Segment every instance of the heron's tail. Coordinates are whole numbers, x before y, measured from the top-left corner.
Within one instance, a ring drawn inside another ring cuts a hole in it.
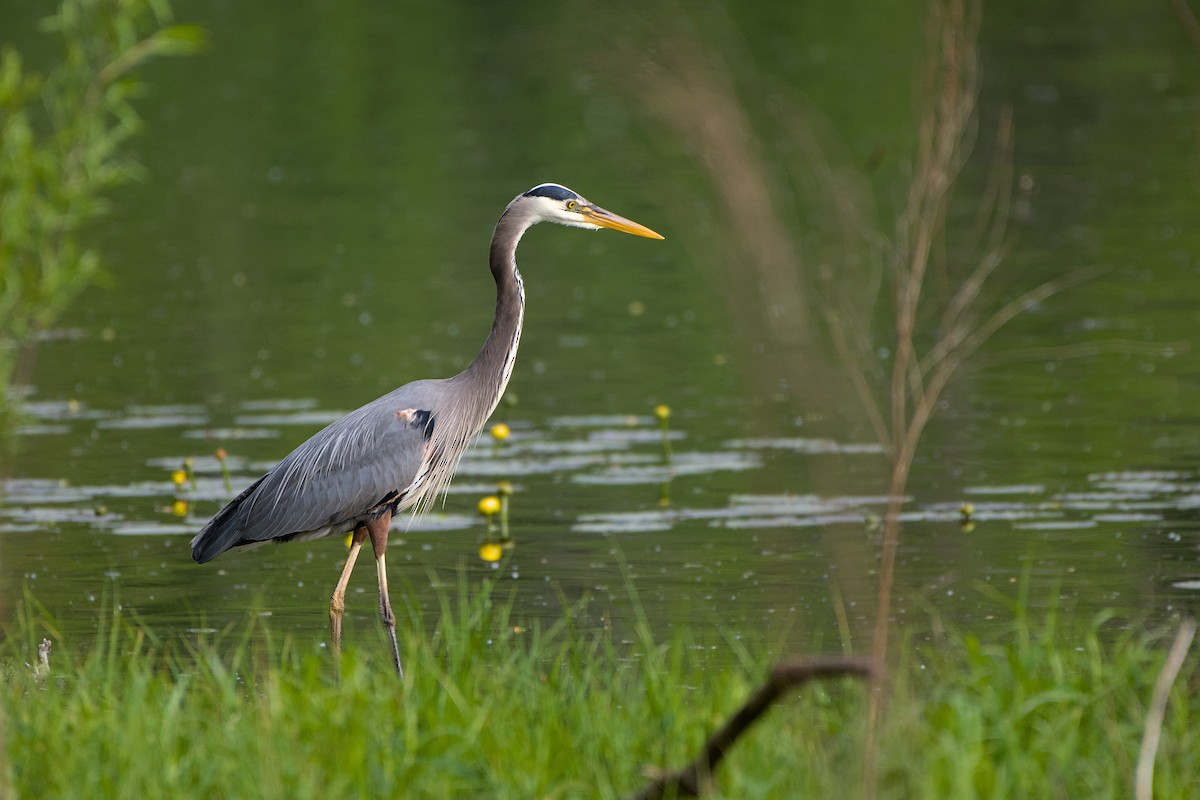
[[[192,556],[196,562],[205,563],[242,542],[242,505],[262,482],[261,478],[230,502],[207,523],[191,542]]]

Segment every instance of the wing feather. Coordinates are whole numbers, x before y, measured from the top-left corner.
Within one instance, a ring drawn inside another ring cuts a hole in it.
[[[295,449],[264,476],[216,515],[193,540],[193,557],[203,562],[234,546],[322,531],[332,535],[352,529],[373,509],[386,500],[403,496],[417,476],[434,420],[430,402],[420,403],[424,381],[410,384],[356,410],[326,427]]]

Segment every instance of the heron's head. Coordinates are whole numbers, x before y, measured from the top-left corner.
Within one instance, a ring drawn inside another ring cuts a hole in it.
[[[664,239],[661,235],[642,225],[601,208],[570,189],[555,183],[545,183],[534,187],[515,199],[509,208],[520,204],[533,223],[545,221],[592,230],[607,228],[652,239]]]

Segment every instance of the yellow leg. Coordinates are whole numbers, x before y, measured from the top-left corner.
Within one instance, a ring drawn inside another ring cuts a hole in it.
[[[345,606],[344,599],[345,592],[357,558],[363,543],[367,536],[367,530],[364,526],[354,531],[353,539],[346,562],[331,598],[329,614],[331,629],[332,648],[336,659],[340,659],[340,651],[342,620]]]

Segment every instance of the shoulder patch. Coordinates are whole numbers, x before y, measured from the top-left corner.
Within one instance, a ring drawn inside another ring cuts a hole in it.
[[[426,440],[431,436],[434,428],[431,412],[425,409],[406,408],[395,411],[395,414],[398,420],[403,424],[417,430],[421,430]]]

